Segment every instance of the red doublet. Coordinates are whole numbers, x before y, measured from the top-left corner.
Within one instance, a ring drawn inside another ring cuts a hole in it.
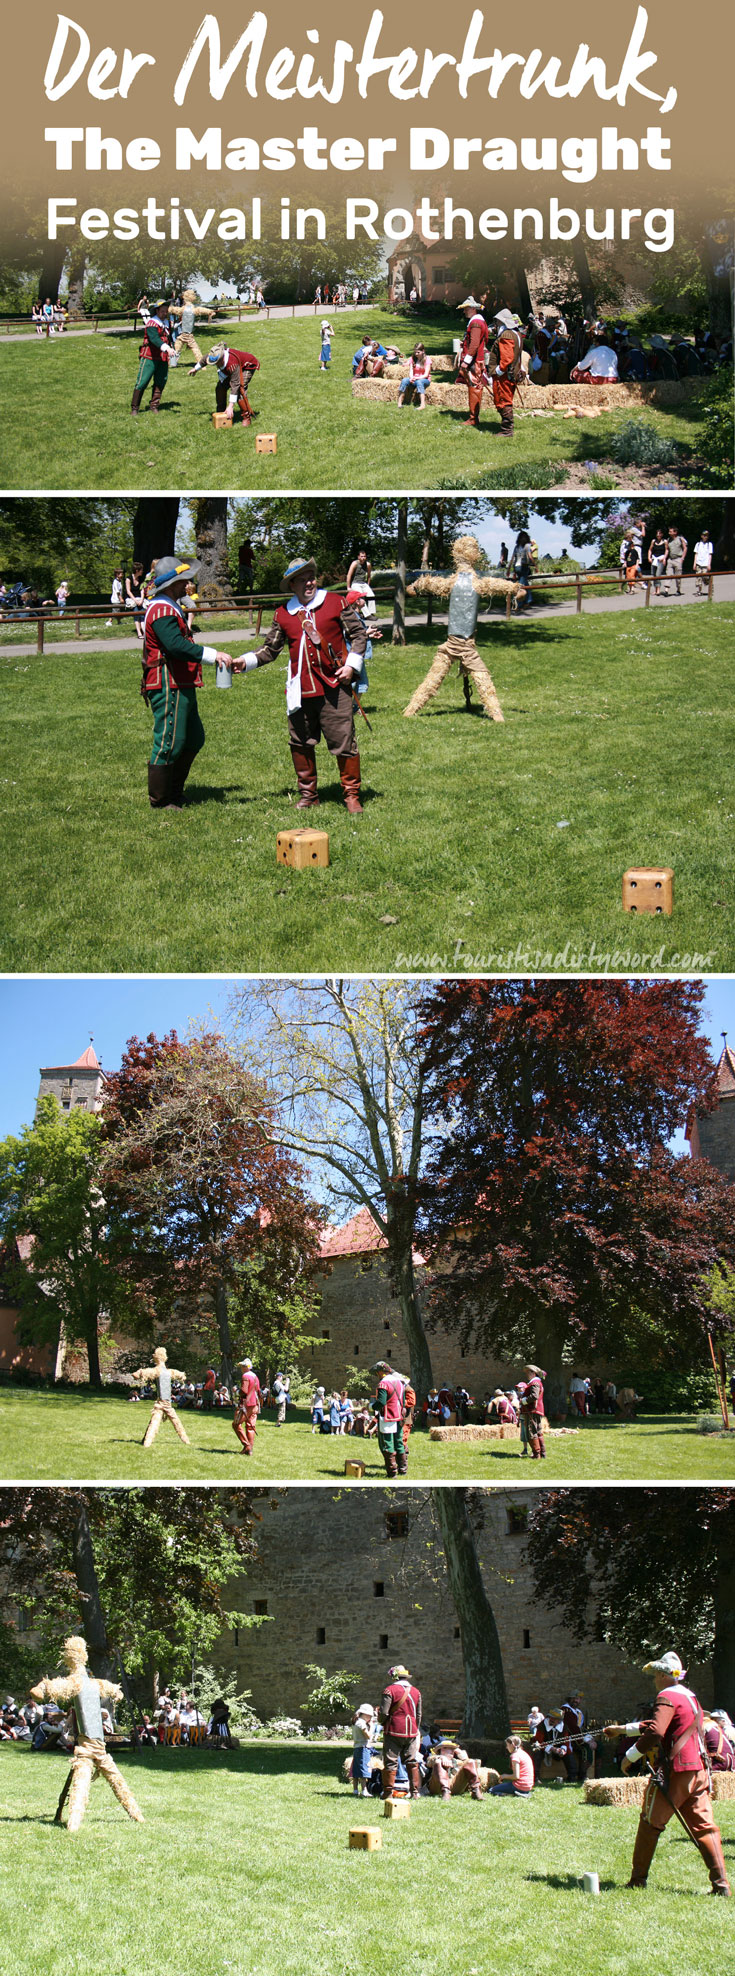
[[[327,591],[314,605],[291,610],[282,605],[275,613],[275,620],[289,647],[289,674],[291,679],[300,678],[302,700],[309,698],[324,698],[325,686],[334,686],[336,672],[348,655],[341,620],[345,601],[335,592]],[[334,656],[330,656],[330,645]]]
[[[171,599],[164,597],[151,603],[146,610],[144,621],[142,694],[146,694],[160,688],[163,682],[163,669],[165,665],[176,687],[194,686],[199,688],[202,684],[201,658],[193,655],[190,661],[181,656],[166,654],[156,636],[156,625],[164,618],[174,618],[183,637],[198,650],[186,619],[178,604]]]
[[[228,347],[222,360],[220,368],[226,370],[230,389],[240,388],[243,371],[254,373],[260,369],[260,362],[253,354],[233,349]]]
[[[672,1772],[698,1772],[704,1768],[701,1745],[702,1714],[698,1701],[691,1691],[677,1683],[659,1691],[651,1720],[642,1724],[636,1747],[645,1752],[660,1744],[663,1757]]]
[[[479,313],[470,317],[467,325],[461,351],[460,364],[463,369],[469,369],[476,361],[481,371],[484,364],[489,337],[489,327],[483,316]]]

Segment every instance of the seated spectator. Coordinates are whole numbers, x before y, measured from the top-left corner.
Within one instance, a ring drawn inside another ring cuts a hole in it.
[[[340,1395],[340,1434],[352,1434],[354,1421],[354,1411],[353,1404],[348,1395],[347,1390],[343,1389]]]
[[[430,1795],[439,1796],[446,1802],[452,1797],[469,1793],[478,1802],[480,1798],[479,1762],[470,1758],[466,1750],[452,1740],[443,1738],[437,1748],[429,1752],[426,1762],[427,1782]]]
[[[655,381],[678,381],[678,371],[674,357],[665,339],[661,335],[655,334],[650,337],[650,354],[648,364],[648,372],[649,378]]]
[[[523,1749],[520,1738],[516,1735],[512,1735],[506,1739],[505,1746],[509,1754],[511,1763],[511,1772],[507,1775],[501,1775],[499,1782],[490,1788],[489,1796],[511,1796],[521,1798],[529,1797],[536,1781],[533,1760],[527,1751]]]
[[[603,323],[595,323],[592,327],[593,342],[584,357],[580,359],[571,373],[571,382],[591,382],[597,384],[618,381],[618,361],[616,351],[606,339],[606,332]]]
[[[427,354],[423,343],[418,342],[414,347],[409,363],[409,375],[399,383],[398,400],[399,406],[415,398],[421,411],[425,408],[426,397],[431,381],[431,359]]]
[[[735,1751],[721,1721],[717,1719],[720,1711],[704,1715],[704,1740],[712,1771],[735,1771]]]
[[[218,1698],[212,1705],[211,1713],[207,1726],[207,1737],[215,1747],[224,1748],[233,1748],[230,1726],[230,1710],[224,1699]]]

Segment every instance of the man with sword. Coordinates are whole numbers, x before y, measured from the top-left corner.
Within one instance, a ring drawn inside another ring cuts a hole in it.
[[[287,601],[279,608],[258,652],[233,662],[233,673],[271,662],[285,649],[288,654],[286,697],[289,742],[298,784],[300,810],[318,806],[316,748],[322,735],[338,765],[346,808],[352,814],[360,814],[360,761],[355,734],[354,713],[356,704],[355,683],[361,672],[366,645],[366,627],[360,611],[348,605],[339,593],[319,586],[314,558],[297,558],[287,567],[280,587]]]
[[[652,1675],[656,1686],[656,1704],[649,1721],[605,1725],[604,1735],[610,1739],[625,1735],[635,1738],[635,1748],[646,1758],[649,1775],[636,1838],[629,1887],[644,1889],[660,1834],[675,1816],[701,1854],[708,1870],[713,1894],[728,1898],[731,1892],[726,1873],[720,1833],[713,1816],[703,1729],[703,1712],[695,1694],[684,1684],[685,1670],[677,1653],[671,1650],[642,1669]],[[658,1769],[653,1766],[649,1753],[659,1751]]]

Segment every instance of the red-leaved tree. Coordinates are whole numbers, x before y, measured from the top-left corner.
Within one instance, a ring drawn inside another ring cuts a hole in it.
[[[704,1112],[715,1103],[714,1067],[698,1024],[703,990],[698,983],[664,980],[444,981],[424,998],[424,1048],[430,1103],[439,1132],[422,1195],[422,1241],[429,1243],[435,1267],[431,1309],[444,1326],[458,1331],[463,1342],[498,1356],[528,1355],[547,1369],[547,1402],[553,1413],[563,1407],[563,1357],[629,1351],[634,1340],[657,1352],[698,1348],[706,1327],[728,1329],[730,1321],[709,1302],[707,1278],[719,1259],[730,1260],[735,1249],[735,1190],[709,1164],[675,1156],[668,1142],[695,1107]]]
[[[319,1210],[306,1194],[298,1161],[272,1144],[274,1117],[269,1087],[242,1068],[217,1034],[205,1034],[184,1043],[172,1032],[163,1038],[130,1039],[119,1070],[106,1081],[103,1116],[105,1133],[104,1186],[118,1213],[136,1230],[138,1257],[148,1279],[157,1265],[161,1316],[183,1299],[211,1298],[216,1313],[222,1378],[233,1380],[231,1317],[233,1309],[252,1332],[255,1306],[262,1305],[270,1314],[269,1336],[273,1335],[272,1309],[281,1310],[281,1341],[284,1351],[289,1343],[289,1311],[304,1309],[303,1297],[319,1265]]]

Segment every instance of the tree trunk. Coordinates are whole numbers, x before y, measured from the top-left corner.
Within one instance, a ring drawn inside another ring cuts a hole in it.
[[[398,504],[397,533],[396,579],[392,634],[392,644],[402,646],[406,644],[405,621],[408,512],[408,503],[402,500]]]
[[[425,1399],[433,1383],[431,1356],[420,1309],[411,1246],[407,1251],[402,1243],[394,1250],[391,1243],[391,1276],[400,1306],[404,1334],[409,1352],[410,1376],[419,1404]]]
[[[70,261],[68,291],[68,312],[70,320],[80,320],[84,318],[84,289],[87,261],[86,248],[79,246],[72,250]]]
[[[735,1706],[735,1560],[726,1554],[721,1560],[716,1573],[714,1588],[714,1609],[715,1613],[714,1640],[712,1656],[713,1686],[717,1705],[726,1708],[731,1714]]]
[[[47,241],[44,246],[42,263],[39,276],[39,298],[43,301],[49,298],[56,303],[67,250],[65,243]]]
[[[111,1680],[116,1678],[100,1595],[86,1501],[82,1495],[74,1524],[72,1542],[73,1567],[82,1608],[82,1624],[89,1655],[89,1662],[93,1673],[100,1678]]]
[[[710,512],[717,515],[715,545],[715,565],[727,570],[735,567],[735,502],[730,498],[712,502]]]
[[[94,1390],[102,1390],[102,1381],[99,1348],[98,1322],[96,1316],[88,1328],[85,1338],[88,1360],[89,1384]]]
[[[231,583],[228,556],[227,521],[228,501],[224,498],[199,499],[195,505],[195,526],[197,555],[202,565],[201,573],[196,582],[201,597],[210,601],[224,601],[234,604],[234,594]]]
[[[533,312],[533,308],[526,270],[523,260],[519,257],[515,263],[515,271],[518,299],[518,312],[525,323]]]
[[[141,562],[146,572],[154,560],[174,553],[179,509],[179,497],[159,496],[141,498],[137,505],[133,519],[133,560]]]
[[[567,1381],[562,1356],[567,1334],[563,1322],[550,1312],[544,1311],[536,1315],[534,1351],[536,1355],[535,1361],[545,1372],[544,1384],[546,1413],[548,1418],[564,1418],[566,1414]]]
[[[214,1300],[220,1347],[220,1380],[231,1388],[234,1384],[234,1367],[232,1357],[232,1347],[226,1287],[221,1279],[216,1283]]]
[[[442,1539],[451,1593],[459,1622],[465,1675],[465,1701],[462,1731],[466,1737],[480,1739],[503,1739],[509,1734],[510,1724],[500,1643],[494,1615],[484,1587],[468,1509],[466,1488],[432,1489],[432,1500]]]
[[[579,238],[572,243],[570,248],[572,260],[579,285],[582,310],[585,317],[594,318],[596,314],[596,300],[593,280],[583,241]]]

